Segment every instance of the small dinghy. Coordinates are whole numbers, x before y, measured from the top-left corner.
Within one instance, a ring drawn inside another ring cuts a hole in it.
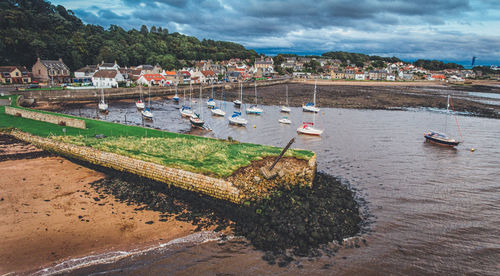
[[[254,114],[259,115],[264,111],[260,108],[256,106],[258,105],[252,105],[246,109],[246,113],[249,114]]]
[[[242,117],[241,116],[241,112],[237,112],[235,111],[231,117],[229,119],[229,123],[234,125],[245,126],[248,122],[247,120]]]
[[[300,134],[312,135],[319,136],[323,133],[323,130],[318,129],[314,128],[314,123],[309,122],[305,122],[297,129],[297,133]]]
[[[286,124],[291,124],[291,120],[289,119],[287,118],[289,117],[281,117],[283,118],[279,119],[279,123]]]

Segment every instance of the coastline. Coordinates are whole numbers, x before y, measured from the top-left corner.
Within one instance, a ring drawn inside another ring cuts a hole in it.
[[[0,211],[3,215],[0,219],[0,232],[4,238],[0,242],[0,273],[27,273],[71,259],[113,251],[126,250],[149,247],[159,243],[164,243],[194,233],[196,226],[190,223],[162,217],[159,212],[143,210],[139,206],[121,202],[109,196],[97,192],[91,187],[91,183],[105,178],[105,174],[71,162],[61,157],[49,156],[26,159],[22,156],[16,160],[8,160],[0,162],[0,173],[2,177],[0,181]],[[17,147],[7,145],[7,151],[3,146],[0,155],[8,155],[14,159],[15,155],[34,151],[28,143]],[[17,152],[7,152],[14,148]]]

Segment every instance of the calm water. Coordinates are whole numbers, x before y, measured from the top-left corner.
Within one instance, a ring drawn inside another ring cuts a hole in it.
[[[90,274],[104,271],[111,274],[172,274],[191,275],[225,273],[238,275],[245,274],[302,274],[306,275],[343,274],[460,274],[497,275],[500,270],[500,126],[500,120],[462,116],[458,117],[465,142],[455,150],[424,143],[423,133],[430,129],[442,131],[459,138],[454,118],[450,116],[445,127],[445,115],[439,112],[419,111],[374,111],[324,108],[316,119],[318,127],[326,129],[322,138],[299,136],[293,147],[314,150],[318,155],[318,168],[348,181],[367,202],[369,213],[374,216],[370,234],[363,234],[369,245],[351,249],[343,249],[334,257],[305,258],[284,268],[269,265],[261,259],[262,253],[235,242],[194,242],[160,248],[109,264],[100,264],[74,271],[78,274]],[[290,116],[293,125],[281,125],[276,121],[280,118],[279,107],[266,105],[262,116],[248,116],[249,124],[246,128],[228,126],[227,119],[210,117],[204,100],[203,104],[204,116],[211,130],[204,135],[222,138],[229,136],[241,141],[283,146],[294,136],[299,122],[313,120],[313,116],[293,107]],[[190,130],[189,121],[181,118],[176,105],[168,101],[154,101],[153,108],[155,119],[153,126],[172,131],[185,132]],[[141,124],[140,116],[135,109],[134,103],[110,103],[110,114],[104,119],[123,122],[125,113],[128,121]],[[95,109],[82,109],[81,114],[95,117]],[[228,102],[225,109],[230,114],[233,108]],[[66,113],[78,115],[80,111],[76,109]]]

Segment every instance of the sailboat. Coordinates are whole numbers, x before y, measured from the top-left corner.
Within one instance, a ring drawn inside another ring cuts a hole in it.
[[[136,105],[137,109],[141,110],[145,108],[145,103],[143,102],[142,85],[140,85],[140,98],[136,103]]]
[[[216,116],[225,116],[226,114],[227,113],[220,108],[216,106],[216,105],[215,103],[211,110],[212,114]]]
[[[288,113],[292,112],[291,111],[290,106],[289,108],[288,97],[288,87],[286,84],[286,103],[285,105],[281,107],[281,112]]]
[[[311,112],[318,113],[320,110],[320,108],[316,107],[316,95],[317,79],[315,82],[314,93],[314,95],[313,102],[306,103],[306,104],[302,106],[304,112]]]
[[[257,105],[257,86],[255,81],[255,104],[250,106],[251,107],[246,108],[246,113],[249,114],[253,114],[260,115],[263,111],[263,109],[259,108]]]
[[[431,131],[424,133],[424,136],[427,142],[429,142],[443,146],[454,147],[459,145],[460,143],[461,142],[454,139],[443,133],[431,130]],[[449,112],[450,102],[450,97],[448,94],[447,102],[447,106],[445,126],[445,130],[446,130],[447,124],[447,120]],[[457,122],[457,128],[458,126],[458,120]]]
[[[290,124],[292,123],[290,119],[286,116],[285,116],[280,119],[278,121],[283,124]]]
[[[213,100],[214,96],[214,86],[212,82],[212,92],[211,97],[207,102],[207,104],[208,108],[212,108],[216,107],[216,103],[214,99]]]
[[[151,95],[150,86],[149,88],[149,96],[148,103],[149,101],[148,107],[141,111],[142,116],[146,119],[152,120],[153,119],[153,115],[151,109]]]
[[[103,88],[101,88],[101,99],[98,105],[99,110],[102,112],[106,112],[108,109],[108,105],[105,101]]]
[[[233,101],[234,106],[236,107],[240,107],[242,103],[242,83],[240,80],[240,99],[237,99]]]
[[[229,118],[229,123],[235,125],[244,126],[249,122],[244,118],[242,117],[242,113],[240,112],[234,111],[233,115]]]
[[[200,84],[200,92],[199,103],[198,112],[200,112],[200,114],[194,113],[190,116],[190,121],[193,127],[201,127],[204,125],[204,121],[201,119],[200,115],[202,111],[201,105],[202,97],[202,88]]]
[[[191,106],[187,106],[186,104],[185,89],[183,92],[183,104],[180,110],[181,116],[184,117],[191,117],[192,114],[193,116],[193,112]],[[190,94],[191,96],[191,91],[192,87],[190,83]]]
[[[179,102],[179,97],[177,91],[177,85],[175,85],[175,94],[173,98],[171,99],[175,102]]]

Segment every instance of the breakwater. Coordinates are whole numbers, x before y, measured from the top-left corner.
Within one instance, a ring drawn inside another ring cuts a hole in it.
[[[183,189],[206,195],[215,198],[239,204],[245,201],[269,195],[274,189],[279,188],[278,184],[285,180],[287,185],[311,187],[313,182],[316,169],[316,156],[314,155],[310,160],[295,164],[293,168],[282,166],[277,169],[277,177],[268,180],[263,177],[257,167],[252,165],[241,169],[226,179],[208,176],[137,159],[130,157],[89,147],[81,146],[29,134],[21,131],[14,130],[9,133],[18,139],[31,143],[40,148],[63,156],[88,162],[92,164],[130,173],[168,184]],[[267,163],[257,162],[258,165],[267,165],[272,159],[266,158]]]
[[[84,120],[73,118],[66,117],[55,115],[44,113],[18,108],[6,106],[5,109],[5,113],[11,115],[25,118],[54,124],[82,129],[86,129],[86,124]]]
[[[68,101],[97,101],[101,95],[101,89],[86,89],[68,90],[39,90],[17,91],[15,93],[23,96],[28,99],[35,99],[38,101],[63,102]],[[104,89],[104,92],[106,99],[117,99],[138,98],[140,95],[140,89],[136,87],[134,88],[114,88]],[[155,86],[151,88],[151,96],[173,96],[175,93],[175,87],[159,87]],[[270,80],[257,82],[257,87],[276,85],[286,83],[290,80],[287,79],[281,79],[277,80]],[[224,83],[222,84],[213,85],[215,89],[221,89],[232,90],[239,89],[239,83]],[[178,86],[178,94],[189,93],[189,85]],[[212,85],[202,86],[203,93],[211,93]],[[254,82],[246,82],[242,84],[244,88],[254,87]],[[147,96],[149,88],[143,88],[143,94]],[[197,92],[199,91],[199,85],[194,85],[193,90]]]

